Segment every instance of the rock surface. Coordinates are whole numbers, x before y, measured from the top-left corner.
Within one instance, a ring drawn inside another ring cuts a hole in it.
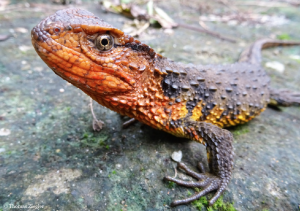
[[[44,206],[40,210],[181,210],[199,210],[195,205],[186,205],[173,208],[168,207],[172,200],[185,197],[194,191],[164,182],[162,178],[166,175],[175,176],[175,162],[171,160],[171,153],[181,150],[183,155],[182,161],[193,168],[199,160],[207,165],[205,148],[194,141],[177,138],[139,123],[133,125],[127,129],[122,129],[122,123],[127,119],[107,109],[94,104],[96,115],[106,123],[101,132],[92,132],[92,118],[88,105],[90,100],[83,93],[54,74],[35,53],[30,40],[30,31],[40,20],[65,6],[44,4],[40,3],[19,9],[0,11],[0,34],[10,33],[14,36],[0,43],[0,128],[4,128],[11,133],[0,137],[0,210],[13,210],[9,206],[26,205]],[[247,124],[229,130],[234,133],[235,162],[232,180],[224,194],[224,202],[233,203],[236,210],[298,210],[300,202],[300,108],[281,108],[279,109],[268,109],[260,116]],[[300,40],[300,15],[297,7],[270,7],[249,6],[254,13],[274,14],[286,17],[287,21],[280,25],[224,23],[206,23],[211,29],[225,35],[238,38],[237,43],[226,42],[210,36],[181,28],[175,29],[173,33],[164,33],[163,30],[150,28],[138,38],[144,42],[171,59],[187,63],[233,63],[243,48],[257,38],[287,34],[295,40]],[[285,72],[280,72],[267,69],[274,87],[287,88],[300,92],[300,60],[290,58],[300,54],[300,47],[290,47],[265,50],[263,64],[270,61],[277,61],[285,65]],[[199,13],[196,8],[176,3],[171,5],[161,2],[160,6],[164,9],[176,20],[196,20],[190,24],[197,24]],[[90,3],[78,6],[91,11],[117,27],[122,27],[124,21],[129,21],[121,16],[102,12],[98,4]],[[202,10],[219,14],[225,13],[227,7],[206,1],[201,1]],[[178,170],[177,177],[190,179]]]

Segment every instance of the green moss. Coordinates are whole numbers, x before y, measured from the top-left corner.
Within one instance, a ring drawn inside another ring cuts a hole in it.
[[[204,196],[197,200],[192,203],[198,210],[202,210],[203,207],[206,207],[206,210],[209,211],[219,210],[220,211],[236,211],[236,210],[233,205],[233,203],[225,203],[222,196],[211,206],[209,206],[209,203],[206,197],[207,196]]]
[[[223,207],[224,203],[223,202],[223,197],[221,197],[223,196],[219,197],[217,201],[214,203],[212,207],[215,209],[220,208],[218,207]]]
[[[172,189],[173,188],[175,187],[176,183],[174,182],[169,181],[168,184],[168,188]]]
[[[105,142],[108,138],[108,136],[102,134],[98,135],[95,136],[93,133],[85,132],[82,137],[81,140],[81,144],[95,148],[103,147],[105,146],[108,150],[109,148],[109,147]]]
[[[230,211],[236,211],[236,210],[233,206],[233,204],[231,204],[227,203],[227,205],[226,209],[223,210]]]
[[[204,196],[199,199],[192,202],[192,203],[198,210],[202,210],[203,207],[208,207],[208,202],[206,197]]]
[[[205,198],[205,199],[207,202],[206,197],[201,197],[201,198],[192,202],[192,204],[199,210],[203,210],[201,209],[205,206],[204,205],[201,199],[204,198]]]
[[[201,189],[197,188],[195,188],[193,189],[197,192],[200,192]]]
[[[276,37],[280,40],[291,40],[291,38],[289,34],[285,33],[279,35]]]
[[[245,134],[249,132],[249,129],[243,125],[239,125],[241,126],[236,126],[234,131],[233,132],[232,131],[233,135],[237,136]]]
[[[113,169],[112,174],[116,174],[116,171],[114,170]]]

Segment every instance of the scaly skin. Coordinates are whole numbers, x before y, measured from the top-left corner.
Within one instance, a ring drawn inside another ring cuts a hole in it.
[[[261,56],[259,51],[263,48],[279,45],[293,45],[297,43],[268,40],[261,40],[255,43],[243,53],[239,63],[228,65],[219,65],[193,66],[174,62],[155,53],[153,49],[101,20],[89,12],[79,9],[68,9],[59,11],[44,20],[32,30],[32,43],[39,55],[50,68],[58,75],[83,91],[100,104],[119,113],[136,119],[154,128],[163,130],[176,136],[192,139],[206,145],[210,172],[205,174],[202,164],[198,164],[202,173],[196,173],[186,167],[182,162],[177,166],[200,181],[196,182],[187,182],[168,177],[164,179],[189,187],[201,187],[202,191],[191,197],[173,202],[173,206],[190,202],[206,194],[211,191],[216,190],[214,197],[209,201],[212,205],[225,189],[231,177],[233,162],[232,133],[222,128],[244,123],[259,115],[266,107],[270,100],[278,105],[299,105],[300,95],[296,93],[272,90],[269,86],[269,78],[259,64]],[[284,97],[281,93],[289,95]],[[113,45],[109,45],[113,39]]]

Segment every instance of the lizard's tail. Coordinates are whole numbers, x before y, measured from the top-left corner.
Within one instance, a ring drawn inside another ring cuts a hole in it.
[[[288,41],[284,41],[269,39],[260,39],[262,40],[258,40],[255,42],[241,53],[239,60],[239,62],[247,62],[253,64],[260,64],[261,62],[261,50],[264,49],[279,46],[287,46],[300,45],[300,42]]]
[[[286,106],[284,107],[291,106],[300,106],[300,93],[285,89],[281,89],[277,90],[277,89],[270,88],[270,100],[271,98],[269,105],[278,106]]]

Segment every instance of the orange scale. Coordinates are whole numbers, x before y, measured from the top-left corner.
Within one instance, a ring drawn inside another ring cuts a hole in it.
[[[65,69],[72,70],[73,64],[66,62],[67,63],[63,62],[64,64]]]
[[[115,102],[119,101],[119,98],[115,97],[114,97],[111,98],[112,101],[117,101]]]
[[[69,62],[73,64],[75,63],[78,58],[78,57],[74,55],[75,56],[70,57]]]
[[[122,64],[127,66],[129,62],[127,61],[129,60],[121,60],[121,62]]]
[[[76,83],[80,83],[85,84],[85,79],[84,79],[73,74],[65,71],[64,73],[63,71],[63,75],[66,77],[69,77],[70,78],[74,81],[76,81]]]
[[[160,120],[159,116],[154,116],[154,119],[159,122]]]
[[[150,122],[152,125],[156,125],[157,124],[154,120],[150,120]]]
[[[120,100],[119,102],[123,104],[126,104],[128,102],[125,100]]]
[[[156,112],[156,108],[151,108],[150,110],[154,115]]]
[[[177,120],[178,118],[177,114],[176,116],[175,114],[172,118],[173,121]]]
[[[164,113],[160,116],[164,119],[168,118],[166,117],[168,116]]]

